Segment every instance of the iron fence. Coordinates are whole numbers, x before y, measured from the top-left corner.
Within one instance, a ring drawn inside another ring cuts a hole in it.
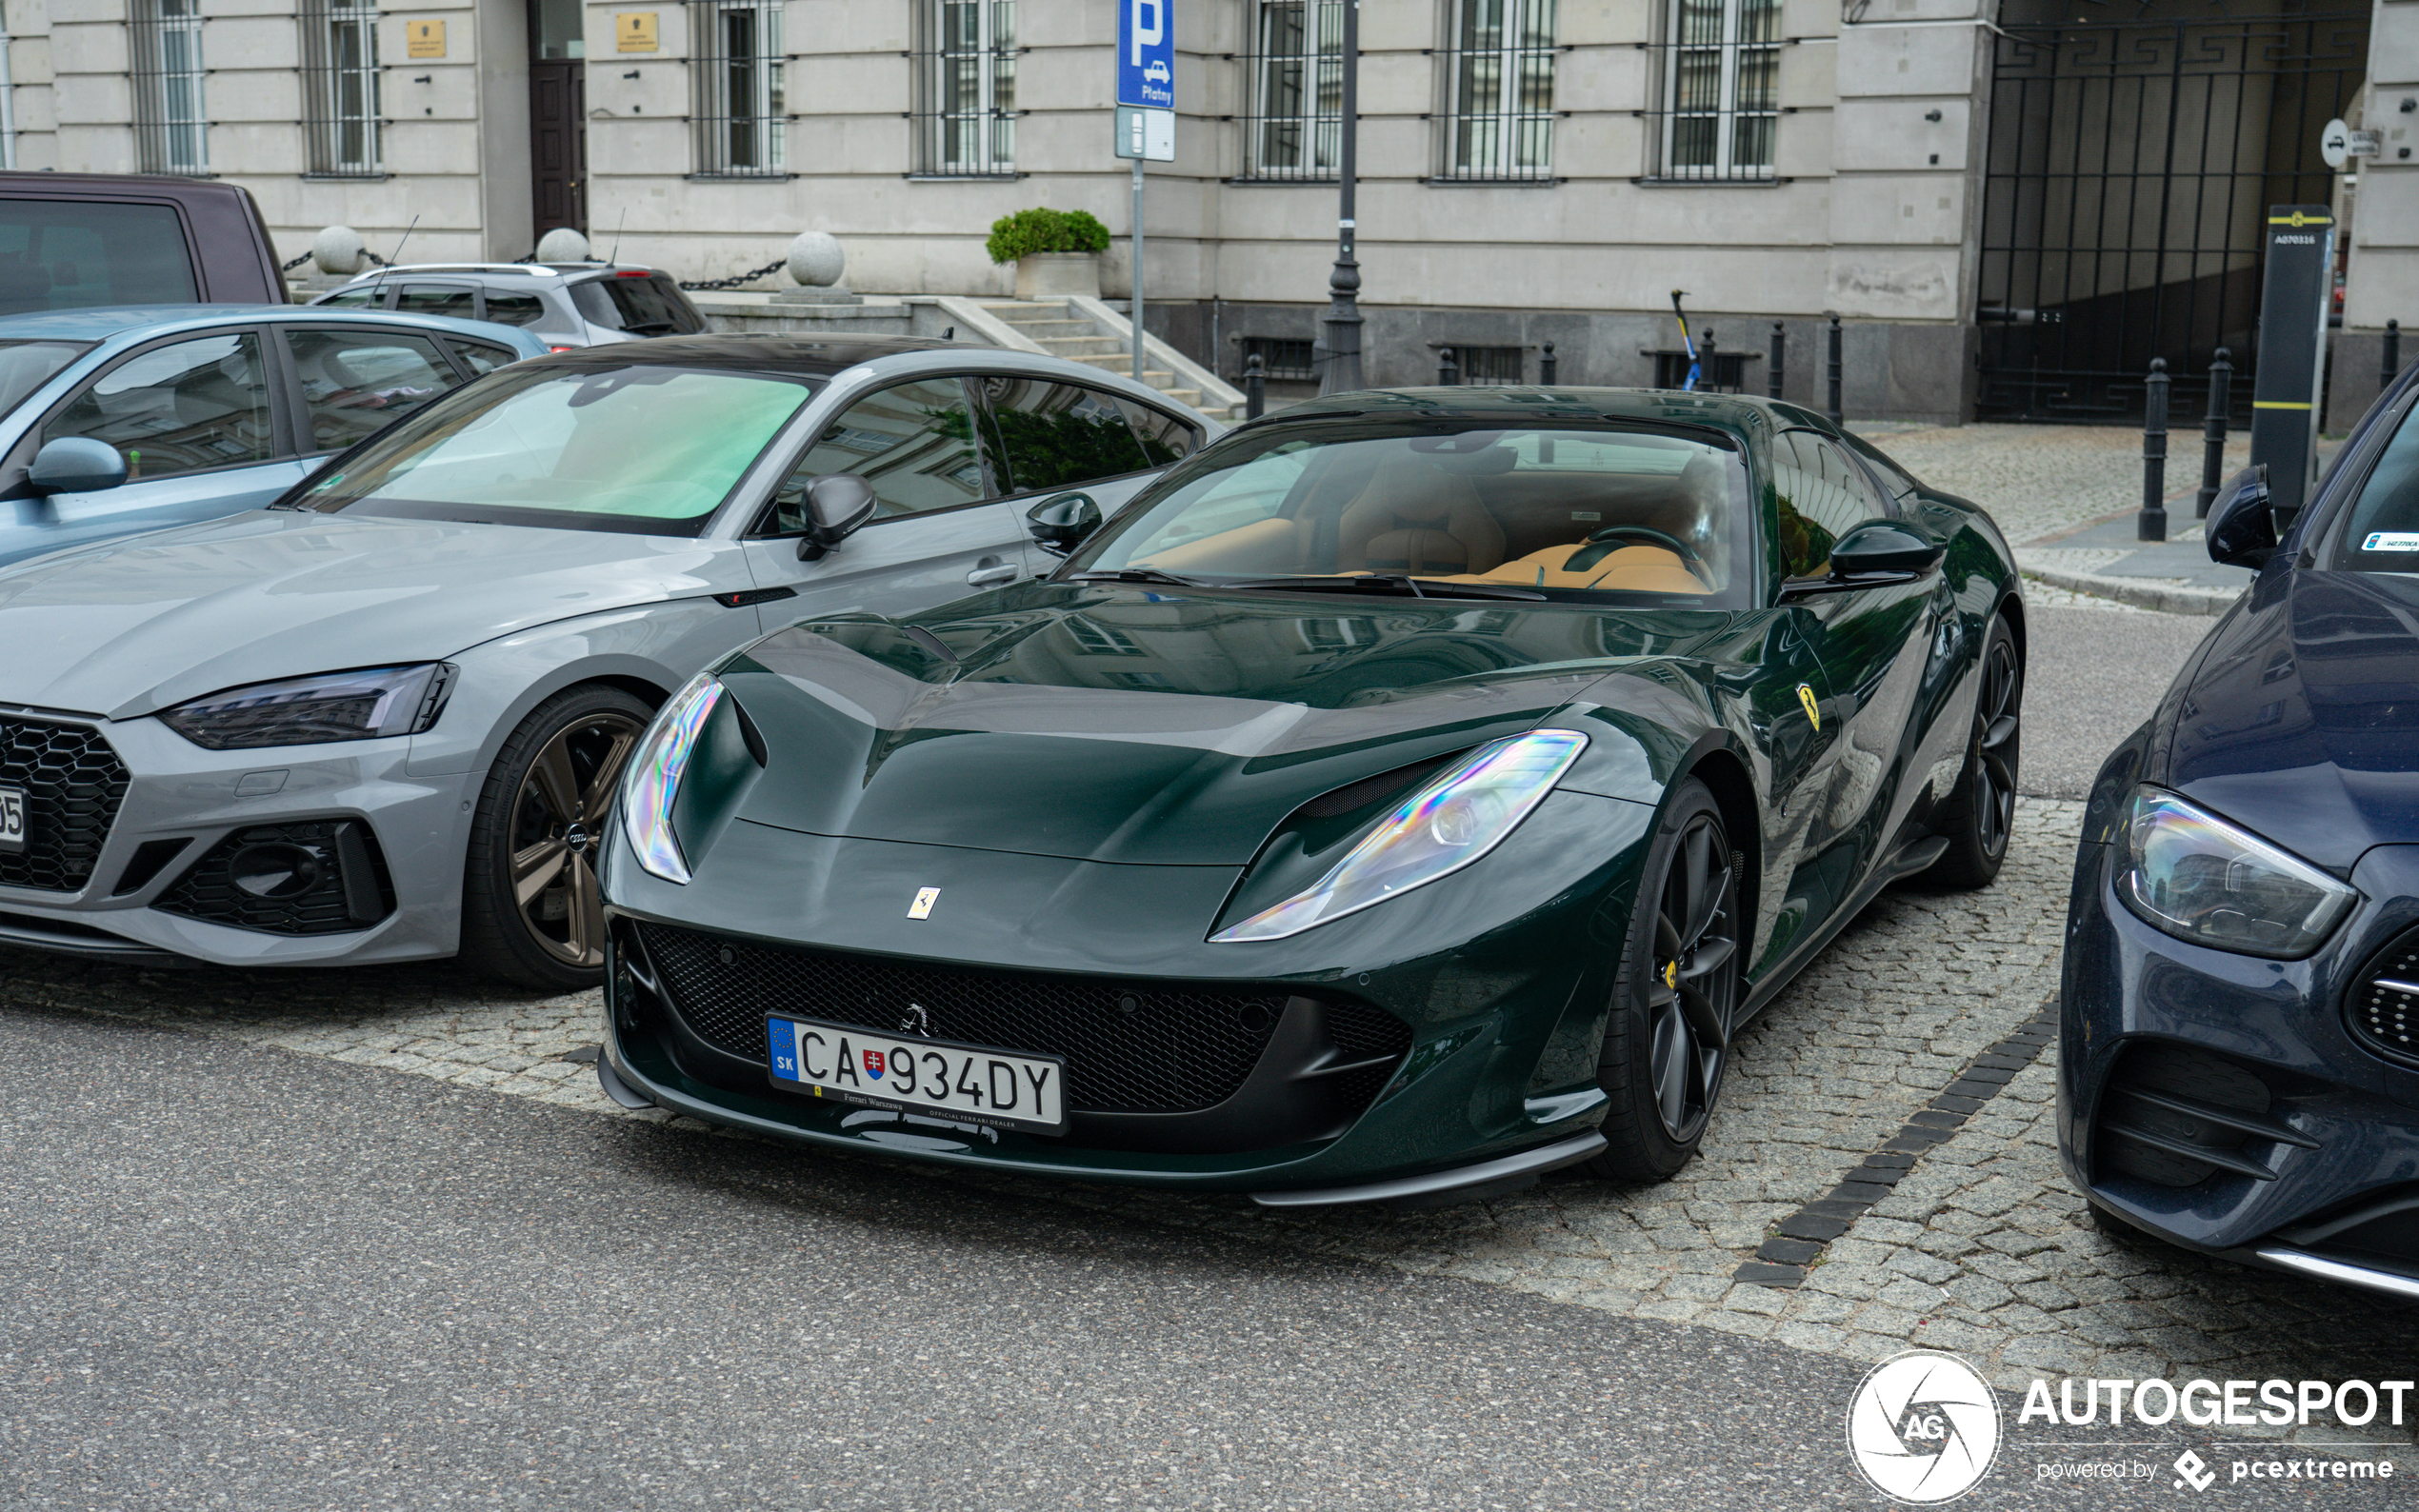
[[[198,0],[130,0],[131,76],[138,167],[145,172],[206,176],[210,172],[203,58],[202,25]]]
[[[689,0],[690,52],[694,172],[699,177],[788,177],[786,159],[788,113],[782,0]]]
[[[1017,124],[1016,87],[1020,49],[1015,42],[1016,0],[917,0],[917,36],[913,59],[913,175],[931,177],[1014,177]]]
[[[1556,0],[1449,0],[1445,43],[1438,50],[1439,134],[1436,182],[1554,182],[1553,162],[1555,69],[1560,48],[1555,44]]]
[[[1774,182],[1778,162],[1781,57],[1784,47],[1781,0],[1669,0],[1664,39],[1643,47],[1653,55],[1650,81],[1652,107],[1645,111],[1650,180],[1669,182]]]
[[[1343,0],[1244,0],[1250,9],[1250,50],[1239,56],[1246,109],[1240,119],[1243,146],[1241,182],[1333,182],[1338,175],[1341,144],[1342,41]]]
[[[382,175],[379,65],[376,30],[379,12],[375,0],[302,0],[298,15],[301,30],[304,117],[309,172],[314,176],[374,177]]]

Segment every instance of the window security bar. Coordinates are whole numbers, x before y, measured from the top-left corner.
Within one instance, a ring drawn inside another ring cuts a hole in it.
[[[137,165],[145,172],[203,176],[209,173],[201,18],[197,0],[130,0],[130,17]]]
[[[314,176],[383,177],[380,62],[377,48],[378,9],[374,0],[302,0],[298,17],[301,30],[304,117],[310,173]]]
[[[910,119],[913,138],[912,177],[1015,177],[1016,117],[1017,47],[1015,39],[1016,0],[917,0],[917,38],[912,61],[914,90]]]
[[[787,177],[787,55],[783,50],[783,0],[688,0],[691,109],[689,119],[693,142],[694,173],[701,177]]]
[[[1769,183],[1775,180],[1779,98],[1782,9],[1780,0],[1669,0],[1669,26],[1665,42],[1646,45],[1657,54],[1653,74],[1658,107],[1649,111],[1649,144],[1656,159],[1649,177],[1669,182]]]
[[[1556,0],[1452,0],[1447,44],[1439,50],[1440,137],[1437,183],[1553,182],[1554,105]]]
[[[1250,50],[1239,57],[1246,92],[1246,113],[1240,117],[1243,146],[1241,182],[1332,182],[1338,177],[1341,133],[1343,0],[1245,0],[1250,10]]]

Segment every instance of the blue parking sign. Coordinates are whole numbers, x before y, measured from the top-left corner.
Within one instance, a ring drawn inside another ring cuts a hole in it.
[[[1116,104],[1165,109],[1174,109],[1172,0],[1117,0],[1120,11]]]

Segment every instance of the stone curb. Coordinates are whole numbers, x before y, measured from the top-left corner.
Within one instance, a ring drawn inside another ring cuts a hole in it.
[[[2029,566],[2019,565],[2020,576],[2066,591],[2109,599],[2144,608],[2171,613],[2208,617],[2223,615],[2241,596],[2242,590],[2206,589]]]

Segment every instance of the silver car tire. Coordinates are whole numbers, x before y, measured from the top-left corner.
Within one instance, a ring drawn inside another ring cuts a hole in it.
[[[595,866],[618,780],[653,711],[647,703],[616,687],[591,683],[564,690],[538,706],[509,737],[489,772],[476,806],[466,858],[460,959],[474,970],[526,986],[559,992],[595,987],[603,978],[603,918]]]

